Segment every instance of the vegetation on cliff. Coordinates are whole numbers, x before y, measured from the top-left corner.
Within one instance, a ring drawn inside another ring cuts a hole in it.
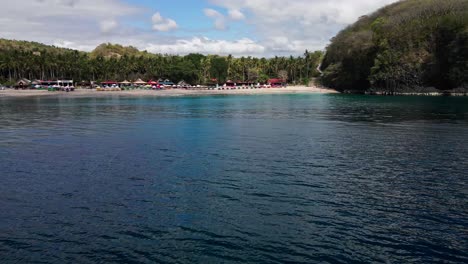
[[[349,90],[354,92],[379,91],[393,93],[430,90],[449,90],[468,86],[468,0],[404,0],[383,8],[370,15],[362,17],[354,24],[340,32],[332,41],[328,47],[321,68],[324,73],[322,77],[323,84],[341,91]]]

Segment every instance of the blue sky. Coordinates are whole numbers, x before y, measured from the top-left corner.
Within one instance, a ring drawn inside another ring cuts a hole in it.
[[[231,0],[50,0],[32,0],[10,1],[3,0],[0,12],[0,38],[28,40],[81,50],[89,51],[101,43],[108,42],[134,46],[142,50],[157,53],[186,54],[194,52],[225,55],[262,57],[300,55],[307,49],[312,50],[324,49],[332,37],[343,28],[355,21],[360,17],[396,0]]]
[[[224,30],[217,30],[213,28],[213,20],[204,14],[204,9],[212,9],[222,13],[226,11],[218,6],[212,4],[208,1],[193,1],[173,0],[169,2],[160,0],[125,0],[129,5],[140,6],[146,10],[148,16],[158,12],[162,15],[169,17],[177,22],[179,30],[168,32],[159,32],[160,35],[171,35],[181,37],[191,37],[198,34],[213,39],[224,39],[232,41],[244,37],[247,35],[253,36],[249,32],[249,26],[243,21],[238,21],[229,24],[228,28]],[[128,23],[143,29],[149,30],[150,23],[142,17],[139,19],[131,18],[127,20]]]

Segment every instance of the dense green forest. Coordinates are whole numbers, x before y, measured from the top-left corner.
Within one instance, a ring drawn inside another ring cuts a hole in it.
[[[398,2],[383,8],[370,15],[362,17],[354,24],[345,29],[336,36],[328,47],[321,68],[324,73],[322,77],[323,84],[341,91],[347,90],[357,92],[370,91],[394,93],[419,91],[446,90],[461,88],[468,88],[468,0],[408,0]]]
[[[0,83],[11,84],[21,78],[46,80],[60,78],[70,78],[76,81],[129,80],[135,80],[139,78],[146,80],[152,79],[167,78],[174,81],[184,80],[191,84],[207,84],[213,79],[217,79],[220,84],[229,79],[236,81],[245,81],[264,82],[269,78],[274,78],[278,77],[286,79],[291,83],[308,83],[310,79],[319,75],[316,68],[322,57],[322,52],[305,52],[303,56],[295,57],[285,57],[263,58],[223,56],[195,54],[190,54],[185,56],[154,54],[139,50],[133,47],[125,47],[114,44],[102,44],[90,53],[44,45],[40,43],[0,39]]]

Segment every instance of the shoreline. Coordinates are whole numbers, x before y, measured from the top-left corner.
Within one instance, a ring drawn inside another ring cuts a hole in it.
[[[315,87],[297,86],[290,86],[285,88],[273,88],[251,89],[216,90],[194,90],[178,89],[156,90],[141,90],[107,91],[97,91],[94,89],[77,89],[72,92],[54,92],[43,90],[14,90],[10,89],[6,90],[0,90],[0,98],[11,98],[34,97],[92,97],[115,96],[136,96],[159,97],[195,96],[226,95],[256,95],[279,94],[327,94],[340,93],[334,90]]]
[[[417,91],[405,91],[400,92],[378,91],[358,91],[346,90],[341,93],[345,94],[357,94],[377,96],[424,96],[431,97],[446,96],[461,97],[468,96],[468,90],[461,88],[460,89],[446,90],[439,90]]]

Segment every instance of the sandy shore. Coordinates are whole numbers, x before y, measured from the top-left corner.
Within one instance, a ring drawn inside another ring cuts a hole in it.
[[[112,95],[131,96],[150,96],[159,97],[182,96],[192,96],[215,95],[249,95],[272,94],[292,94],[331,93],[337,93],[336,91],[314,87],[296,86],[292,86],[285,88],[273,88],[251,89],[219,90],[190,90],[180,89],[158,90],[140,90],[118,91],[99,91],[88,89],[78,89],[73,92],[52,92],[40,90],[41,91],[33,90],[16,90],[10,89],[4,90],[0,90],[0,98],[5,97],[19,97],[42,96],[78,97],[96,97]]]

